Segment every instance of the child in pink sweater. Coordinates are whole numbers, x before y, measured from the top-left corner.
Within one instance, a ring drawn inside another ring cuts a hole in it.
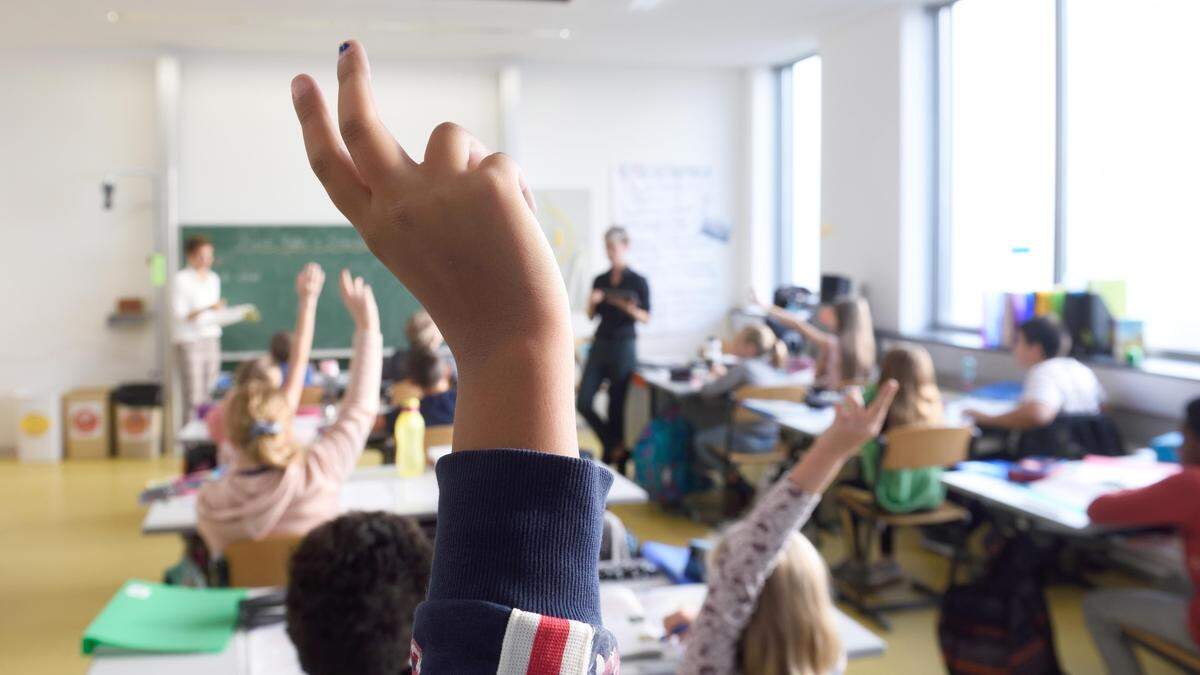
[[[293,438],[292,423],[295,406],[286,393],[269,383],[253,382],[236,388],[225,404],[226,430],[235,452],[226,474],[201,489],[197,506],[199,531],[213,556],[219,555],[229,543],[245,539],[257,540],[273,535],[301,535],[339,514],[341,485],[357,463],[378,411],[382,345],[377,306],[370,286],[344,269],[341,276],[341,296],[355,324],[349,385],[336,421],[308,449],[299,448]]]

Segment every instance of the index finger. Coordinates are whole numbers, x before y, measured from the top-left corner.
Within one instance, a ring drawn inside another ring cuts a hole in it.
[[[365,50],[359,42],[353,40],[342,43],[339,48],[338,73],[339,86],[338,109],[340,132],[354,163],[363,179],[370,186],[378,186],[382,182],[394,177],[396,170],[410,167],[414,164],[380,121],[373,97],[370,81],[370,69]]]
[[[891,404],[899,389],[899,385],[897,381],[893,379],[888,379],[880,388],[874,400],[867,411],[872,423],[881,425],[886,417]]]

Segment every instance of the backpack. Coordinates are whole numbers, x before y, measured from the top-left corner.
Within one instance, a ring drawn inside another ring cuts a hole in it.
[[[1027,536],[1020,536],[1004,541],[981,578],[971,583],[951,586],[943,596],[938,626],[939,644],[947,671],[952,675],[1059,675],[1061,671],[1055,650],[1052,626],[1040,579],[1039,552]]]
[[[639,437],[634,447],[635,481],[648,492],[651,499],[660,504],[668,506],[678,505],[684,497],[695,489],[695,481],[692,471],[689,450],[691,444],[692,430],[690,426],[675,409],[651,420]]]

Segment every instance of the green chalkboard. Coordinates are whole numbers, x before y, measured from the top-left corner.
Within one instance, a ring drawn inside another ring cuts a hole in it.
[[[230,305],[254,303],[263,317],[259,323],[242,323],[226,327],[222,339],[222,352],[265,351],[274,332],[294,328],[296,309],[295,276],[305,263],[317,262],[325,269],[326,280],[318,306],[313,349],[350,349],[353,323],[341,302],[338,290],[338,275],[344,267],[371,284],[378,303],[385,346],[405,346],[404,327],[408,317],[420,308],[419,303],[367,249],[354,229],[350,225],[310,226],[189,225],[181,228],[180,247],[189,236],[201,234],[213,241],[216,257],[215,270],[220,276],[223,296]]]

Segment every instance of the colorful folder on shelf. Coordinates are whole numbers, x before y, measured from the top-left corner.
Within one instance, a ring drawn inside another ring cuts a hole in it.
[[[117,651],[171,653],[220,652],[225,649],[236,628],[239,602],[246,596],[246,589],[199,589],[165,585],[132,579],[125,583],[87,628],[82,639],[82,653],[86,655],[98,651]]]

